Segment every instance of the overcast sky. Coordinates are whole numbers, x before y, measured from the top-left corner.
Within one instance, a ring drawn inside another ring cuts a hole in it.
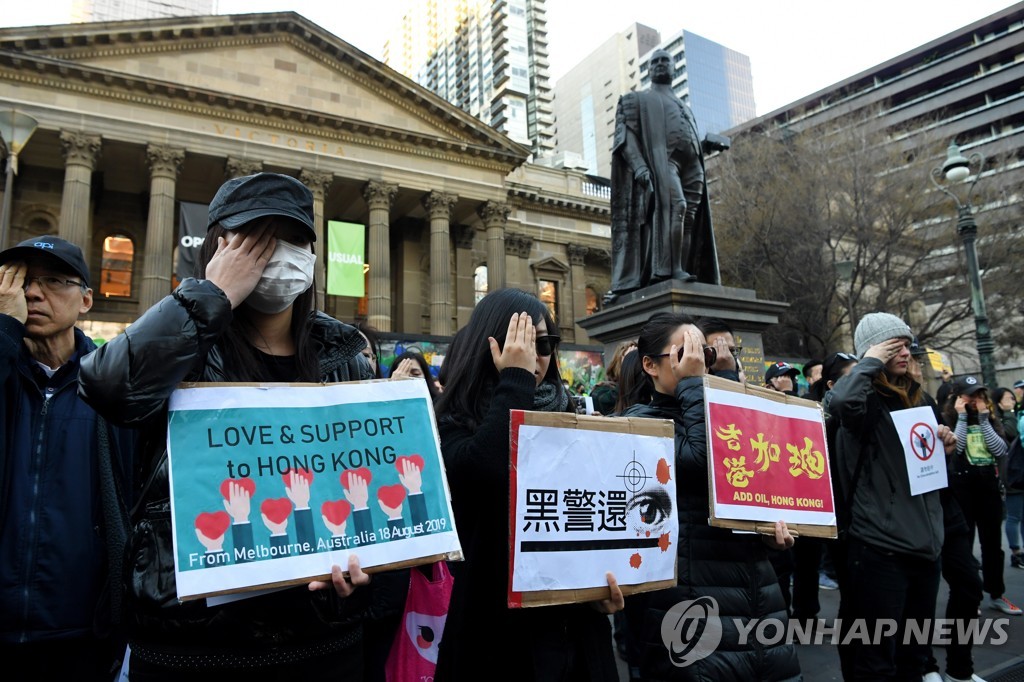
[[[857,0],[784,0],[777,2],[755,0],[547,0],[551,74],[555,81],[611,36],[636,21],[659,30],[664,40],[683,28],[750,56],[757,114],[765,114],[1014,4],[1005,0]],[[221,14],[293,10],[376,58],[381,56],[383,44],[405,2],[398,0],[218,0]],[[0,25],[13,26],[67,22],[72,0],[8,0],[0,18]]]

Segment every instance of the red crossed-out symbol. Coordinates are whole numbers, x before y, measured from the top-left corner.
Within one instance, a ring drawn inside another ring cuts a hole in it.
[[[926,461],[931,458],[934,452],[937,440],[935,431],[932,426],[926,423],[919,422],[912,427],[910,433],[910,443],[912,451],[919,460]]]

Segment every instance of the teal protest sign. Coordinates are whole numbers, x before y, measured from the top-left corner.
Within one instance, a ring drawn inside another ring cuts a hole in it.
[[[323,385],[301,384],[288,385],[198,384],[176,390],[171,399],[168,436],[176,578],[179,600],[289,584],[329,574],[333,563],[345,567],[350,553],[357,555],[363,567],[421,564],[439,557],[461,558],[429,395],[425,383],[420,379]]]

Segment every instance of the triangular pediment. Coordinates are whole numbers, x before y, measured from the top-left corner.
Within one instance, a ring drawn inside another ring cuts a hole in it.
[[[240,109],[309,124],[352,130],[364,134],[497,159],[517,165],[528,157],[527,149],[296,13],[280,13],[191,17],[0,29],[0,61],[32,60],[35,71],[50,71],[81,79],[197,101],[206,105]]]

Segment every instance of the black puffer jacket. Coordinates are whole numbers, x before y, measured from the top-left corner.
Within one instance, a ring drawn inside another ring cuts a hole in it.
[[[146,484],[129,552],[127,579],[131,656],[175,667],[220,667],[247,668],[313,657],[354,647],[351,654],[358,657],[365,589],[342,601],[331,589],[312,592],[301,586],[211,608],[202,599],[179,604],[175,592],[166,450],[167,400],[178,383],[185,380],[209,382],[245,380],[227,374],[217,343],[233,317],[227,296],[210,281],[189,279],[137,320],[126,331],[86,358],[82,365],[79,392],[84,399],[111,422],[143,428],[142,460],[147,463]],[[318,345],[322,382],[333,382],[373,378],[369,364],[359,352],[366,343],[354,328],[318,312],[313,321],[312,337]]]
[[[678,562],[678,584],[674,588],[627,597],[626,606],[630,629],[636,628],[639,662],[645,680],[762,681],[799,680],[802,674],[794,645],[764,646],[753,640],[756,629],[747,629],[751,620],[769,618],[787,623],[786,605],[768,557],[768,549],[759,538],[709,526],[708,464],[703,384],[701,377],[689,377],[677,383],[675,396],[656,393],[650,405],[636,405],[626,410],[622,416],[670,419],[675,423],[675,466],[679,523]],[[673,666],[661,633],[662,621],[672,605],[704,596],[716,599],[722,628],[722,641],[711,654],[684,667]],[[750,636],[741,646],[737,620]]]

